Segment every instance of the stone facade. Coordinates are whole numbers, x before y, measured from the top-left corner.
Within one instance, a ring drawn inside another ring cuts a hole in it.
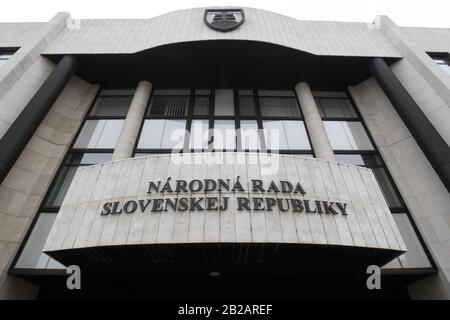
[[[450,76],[438,67],[426,52],[450,52],[450,29],[420,28],[404,28],[396,26],[389,18],[380,15],[374,23],[357,23],[302,21],[261,10],[245,8],[247,20],[239,29],[229,33],[220,33],[207,28],[203,23],[203,7],[172,12],[152,19],[134,20],[86,20],[72,21],[68,13],[59,13],[47,23],[0,23],[0,47],[16,47],[21,48],[0,69],[0,138],[3,136],[54,68],[54,64],[44,55],[81,54],[130,54],[172,43],[213,40],[218,39],[259,41],[287,47],[320,56],[365,57],[379,57],[397,59],[390,68],[447,143],[450,143]],[[450,298],[450,199],[449,194],[409,131],[374,79],[370,78],[349,89],[359,110],[421,233],[439,269],[439,273],[414,284],[410,289],[411,296],[418,298],[431,297]],[[99,87],[75,76],[70,81],[0,186],[0,298],[32,298],[36,293],[36,288],[22,280],[8,275],[11,264],[53,178]],[[301,243],[301,224],[292,216],[277,216],[277,221],[256,221],[242,213],[235,216],[194,214],[188,218],[173,214],[152,222],[151,227],[158,231],[152,241],[250,241],[256,235],[265,241],[287,239]],[[115,228],[116,222],[109,218],[108,226],[98,239],[91,233],[79,237],[75,233],[61,243],[74,246],[78,242],[100,245],[133,240],[134,235]],[[132,175],[139,175],[136,170],[144,168],[149,158],[122,161],[98,166],[84,171],[99,175],[99,181],[91,183],[97,187],[106,168],[118,175],[125,169]],[[319,166],[327,162],[315,160],[300,160]],[[325,193],[337,191],[320,185],[318,190]],[[133,141],[126,141],[128,154]],[[353,236],[347,245],[357,245]],[[190,220],[194,221],[192,229],[186,228]],[[241,171],[242,176],[255,168]],[[319,239],[328,239],[325,232]],[[127,185],[117,185],[127,191]],[[93,228],[103,229],[94,223]],[[206,168],[196,168],[203,173]],[[79,223],[89,223],[80,218]],[[294,161],[288,157],[282,161]],[[222,226],[228,229],[221,233]],[[255,235],[247,231],[256,230]]]
[[[0,293],[0,297],[12,298],[17,297],[27,298],[26,292],[32,294],[37,292],[28,289],[25,285],[16,285],[22,281],[9,276],[7,273],[22,241],[36,214],[45,194],[75,135],[84,117],[96,94],[98,87],[90,84],[79,78],[73,77],[68,84],[45,118],[5,179],[0,187]]]

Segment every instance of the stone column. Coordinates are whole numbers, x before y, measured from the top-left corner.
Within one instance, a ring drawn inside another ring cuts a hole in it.
[[[317,158],[328,160],[336,160],[329,139],[327,135],[320,115],[309,85],[303,81],[295,86],[295,90],[297,94],[302,112],[304,117],[305,123],[308,130],[313,149]]]
[[[132,157],[134,147],[136,142],[146,109],[152,89],[152,84],[147,81],[140,81],[137,87],[129,109],[123,126],[119,138],[117,145],[113,154],[113,160],[119,160]]]
[[[66,54],[58,63],[54,69],[42,85],[31,99],[17,118],[8,130],[0,140],[0,184],[1,184],[35,132],[75,72],[78,66],[77,59],[73,56]]]

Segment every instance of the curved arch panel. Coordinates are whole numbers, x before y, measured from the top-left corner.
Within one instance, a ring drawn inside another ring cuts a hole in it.
[[[168,13],[151,19],[133,20],[107,20],[103,19],[89,20],[79,20],[79,27],[66,29],[62,34],[45,49],[44,54],[130,54],[169,44],[186,42],[212,40],[245,40],[265,42],[303,51],[317,55],[346,56],[375,56],[397,58],[402,57],[390,41],[372,24],[358,23],[311,21],[302,21],[289,17],[271,12],[252,8],[243,8],[246,18],[245,23],[235,30],[225,33],[210,29],[204,24],[203,17],[206,8],[193,8]]]

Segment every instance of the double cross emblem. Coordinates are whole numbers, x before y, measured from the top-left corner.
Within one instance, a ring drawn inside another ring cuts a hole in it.
[[[233,30],[237,28],[244,23],[245,19],[244,13],[242,9],[206,9],[204,15],[204,21],[206,25],[213,29],[217,31],[225,32]]]

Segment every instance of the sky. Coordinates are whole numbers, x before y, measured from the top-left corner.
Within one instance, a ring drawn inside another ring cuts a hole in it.
[[[254,7],[287,15],[302,20],[350,21],[355,22],[372,22],[376,15],[387,15],[399,26],[437,27],[450,28],[450,0],[330,0],[236,0],[230,1],[224,0],[220,1],[202,0],[162,0],[156,1],[150,0],[25,0],[5,0],[1,7],[0,14],[0,22],[37,22],[48,21],[58,12],[65,11],[71,13],[73,19],[107,19],[118,18],[143,19],[157,16],[172,11],[186,8],[199,7],[228,6],[241,7]]]

